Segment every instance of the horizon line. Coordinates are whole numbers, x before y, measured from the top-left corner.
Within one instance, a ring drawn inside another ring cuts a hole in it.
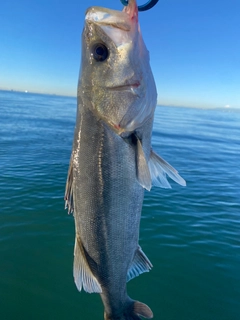
[[[160,101],[157,101],[157,103],[156,107],[164,106],[165,107],[187,108],[202,109],[207,109],[205,110],[212,109],[235,110],[236,110],[240,109],[235,107],[235,108],[228,105],[221,107],[213,107],[215,106],[210,107],[202,106],[198,106],[179,104],[171,104],[169,103],[165,104]],[[77,98],[77,94],[75,95],[59,94],[53,93],[37,92],[25,90],[23,90],[25,91],[12,89],[0,88],[0,91],[12,92],[21,93],[31,94],[44,95],[55,96],[71,98]]]

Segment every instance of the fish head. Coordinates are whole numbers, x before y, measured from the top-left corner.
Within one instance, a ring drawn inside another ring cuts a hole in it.
[[[130,0],[128,6],[124,7],[123,11],[119,11],[98,7],[91,7],[87,10],[85,18],[85,24],[82,37],[82,57],[78,91],[78,96],[84,97],[91,101],[90,108],[103,120],[119,134],[126,132],[132,132],[138,128],[154,114],[157,96],[156,88],[149,62],[149,53],[143,41],[138,20],[138,10],[135,0]]]

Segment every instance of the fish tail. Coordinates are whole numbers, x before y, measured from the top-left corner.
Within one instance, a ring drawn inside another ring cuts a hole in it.
[[[106,312],[104,315],[104,320],[141,320],[141,317],[148,319],[152,319],[153,318],[153,314],[150,308],[145,304],[138,301],[133,301],[130,306],[128,304],[128,307],[124,310],[123,311],[122,315],[108,315]]]

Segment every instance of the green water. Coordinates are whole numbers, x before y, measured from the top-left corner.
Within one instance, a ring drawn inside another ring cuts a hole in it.
[[[150,193],[146,193],[142,216],[140,239],[141,246],[153,264],[153,269],[129,282],[128,291],[130,296],[149,305],[153,311],[154,319],[169,320],[240,320],[240,207],[239,196],[240,174],[239,162],[240,150],[240,113],[217,110],[203,110],[157,107],[152,141],[155,150],[173,165],[187,181],[187,189],[172,183],[173,189],[167,190],[154,188]],[[0,187],[1,212],[0,217],[0,319],[8,320],[19,319],[32,320],[53,319],[64,320],[69,319],[92,320],[103,319],[103,307],[98,294],[79,293],[74,285],[72,271],[74,236],[73,216],[68,216],[64,208],[63,198],[70,154],[75,117],[76,99],[70,98],[0,92],[0,168],[1,172]]]

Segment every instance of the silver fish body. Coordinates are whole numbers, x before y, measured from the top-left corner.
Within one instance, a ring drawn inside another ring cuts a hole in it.
[[[137,8],[135,0],[131,0],[123,12],[94,7],[87,10],[82,43],[82,59],[78,90],[78,107],[72,154],[70,164],[65,197],[69,211],[74,213],[76,235],[74,253],[74,278],[78,290],[100,293],[104,306],[106,320],[140,319],[140,316],[152,318],[152,313],[149,307],[128,297],[125,283],[141,273],[151,270],[152,264],[138,245],[140,220],[144,193],[144,188],[150,190],[153,184],[169,188],[165,173],[184,186],[184,181],[172,167],[151,150],[151,136],[154,112],[156,104],[157,93],[149,62],[148,52],[142,39],[137,20]]]

